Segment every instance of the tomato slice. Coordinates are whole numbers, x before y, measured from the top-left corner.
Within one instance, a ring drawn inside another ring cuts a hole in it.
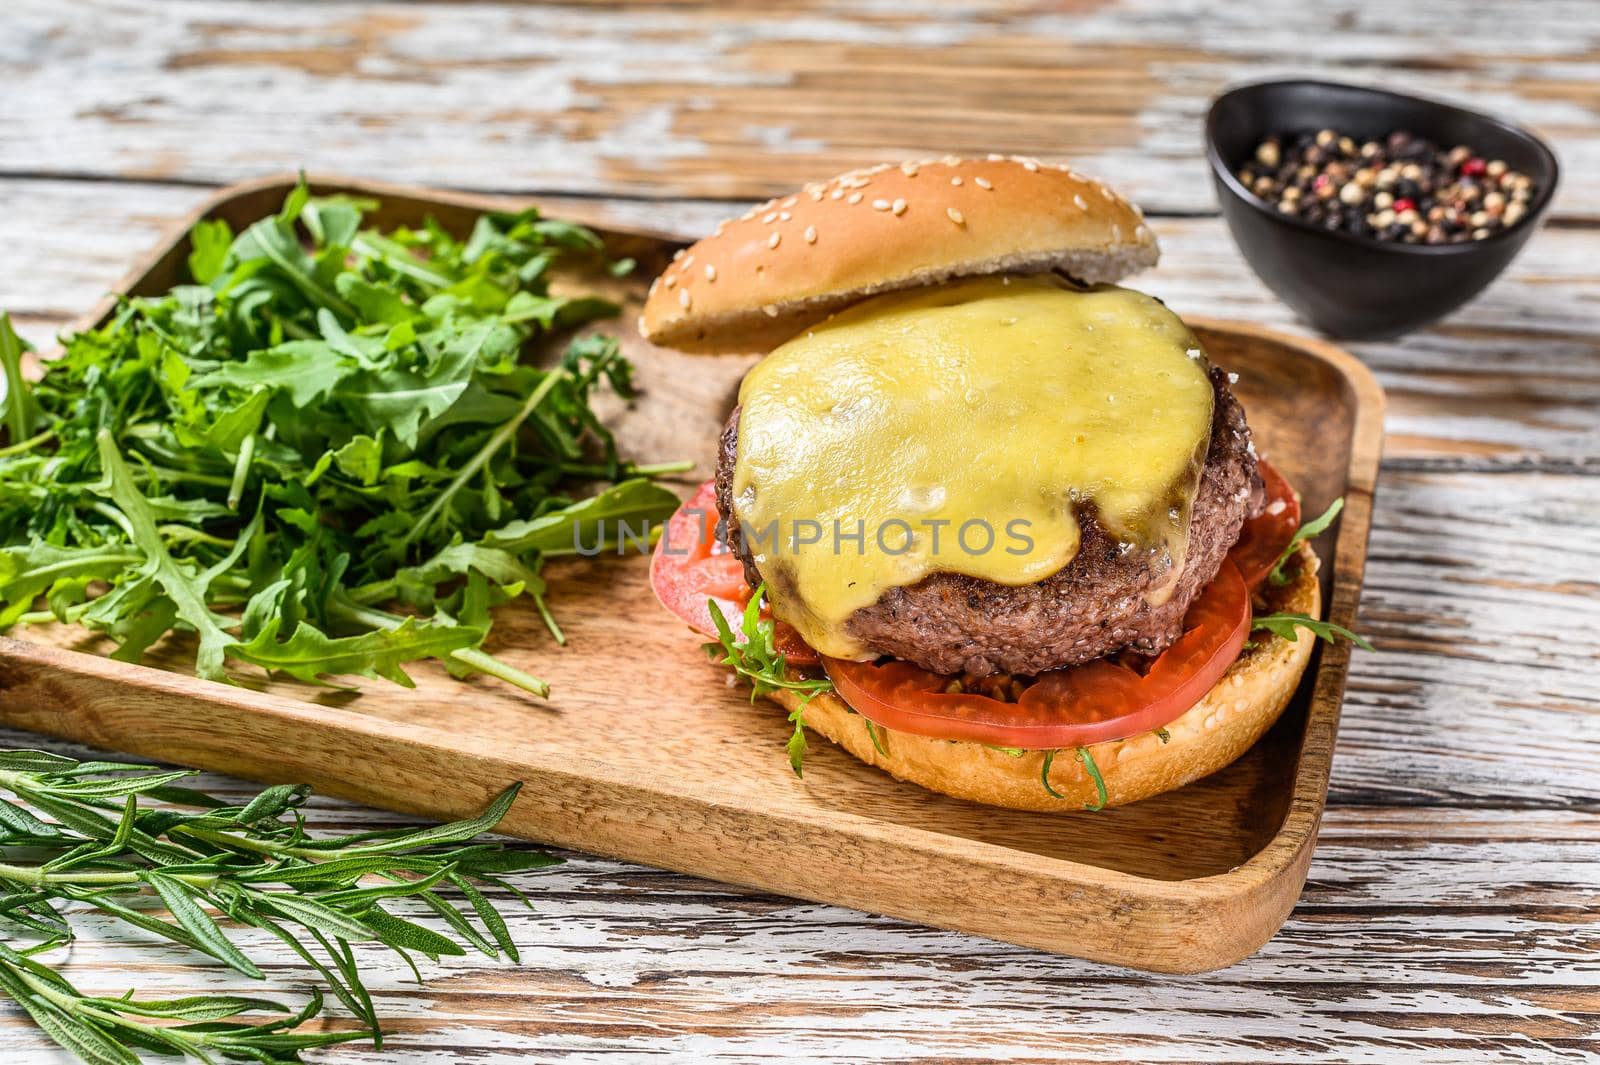
[[[887,729],[944,739],[1030,749],[1059,749],[1125,738],[1163,726],[1189,710],[1217,683],[1241,651],[1250,627],[1250,594],[1238,570],[1226,560],[1215,578],[1188,609],[1181,638],[1154,660],[1143,674],[1108,658],[1040,675],[1013,703],[974,693],[946,691],[953,679],[898,660],[878,664],[823,658],[823,664],[841,696],[857,712]]]
[[[1240,536],[1228,555],[1250,590],[1257,588],[1272,570],[1301,524],[1301,513],[1299,501],[1287,479],[1270,463],[1262,460],[1257,463],[1266,488],[1266,507],[1260,515],[1243,523]]]
[[[716,537],[717,512],[714,481],[707,481],[673,514],[655,548],[651,563],[651,584],[660,603],[696,631],[711,638],[717,635],[708,604],[713,601],[735,630],[754,590],[746,582],[741,561]],[[820,660],[817,655],[786,622],[777,621],[774,630],[774,645],[795,665],[814,665]]]

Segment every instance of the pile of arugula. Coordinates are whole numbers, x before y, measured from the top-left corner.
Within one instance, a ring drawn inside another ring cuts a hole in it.
[[[558,642],[563,638],[545,602],[542,561],[601,543],[620,526],[668,518],[678,500],[650,478],[688,465],[629,466],[589,403],[600,382],[631,398],[631,368],[612,337],[593,334],[572,338],[553,365],[532,365],[537,342],[618,310],[602,298],[553,296],[547,280],[557,263],[602,262],[602,243],[588,230],[527,212],[483,215],[465,241],[433,225],[384,233],[362,226],[373,202],[311,196],[303,183],[277,213],[235,236],[222,221],[204,221],[191,233],[190,282],[159,296],[124,298],[104,326],[72,336],[36,385],[24,381],[21,342],[0,314],[0,361],[6,383],[0,468],[0,628],[50,621],[77,623],[115,638],[117,658],[134,661],[172,629],[195,634],[198,675],[222,681],[229,658],[310,680],[332,675],[367,675],[408,684],[405,662],[442,658],[453,673],[485,672],[543,696],[546,684],[482,651],[493,607],[521,595],[532,599]],[[574,500],[569,484],[611,482],[598,494]]]

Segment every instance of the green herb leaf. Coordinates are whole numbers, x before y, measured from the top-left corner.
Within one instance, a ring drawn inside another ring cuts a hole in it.
[[[1324,532],[1333,522],[1342,510],[1344,505],[1344,497],[1339,497],[1333,501],[1322,514],[1308,522],[1303,522],[1293,535],[1270,572],[1268,580],[1275,585],[1281,586],[1288,583],[1289,577],[1285,572],[1285,567],[1289,561],[1297,555],[1300,544]]]
[[[1084,808],[1093,811],[1099,811],[1104,809],[1107,803],[1108,795],[1103,778],[1090,750],[1086,747],[1076,747],[1076,756],[1095,784],[1097,795],[1096,801],[1092,804],[1086,803]]]
[[[1264,630],[1295,643],[1298,638],[1298,629],[1304,628],[1310,631],[1314,637],[1332,643],[1344,639],[1367,651],[1375,651],[1373,645],[1363,637],[1337,624],[1313,618],[1303,613],[1291,613],[1282,612],[1252,618],[1252,630]]]
[[[415,686],[402,667],[404,663],[430,657],[445,658],[455,651],[481,642],[483,631],[463,626],[420,624],[410,617],[394,629],[379,629],[355,636],[331,639],[311,624],[301,620],[287,641],[278,642],[279,619],[273,618],[250,643],[230,645],[228,654],[267,669],[284,672],[303,681],[314,682],[324,675],[357,675],[386,679],[406,687]]]
[[[206,219],[199,222],[189,234],[191,250],[187,260],[188,271],[195,281],[209,285],[221,275],[234,237],[230,226],[223,220]]]
[[[735,635],[716,600],[708,600],[709,613],[717,630],[718,642],[703,644],[704,650],[714,657],[721,655],[720,662],[733,668],[736,674],[751,682],[751,701],[778,689],[799,693],[803,701],[788,716],[793,729],[786,746],[791,767],[797,776],[801,776],[806,745],[803,716],[806,704],[818,694],[834,690],[832,683],[825,678],[807,678],[790,675],[785,654],[777,651],[774,644],[775,622],[760,616],[765,587],[763,583],[753,592],[741,618],[739,637]]]
[[[14,447],[31,438],[40,414],[37,404],[22,373],[21,363],[22,353],[30,348],[15,332],[8,314],[0,313],[0,366],[5,386],[4,403],[4,424],[8,432],[10,444]]]
[[[1065,799],[1066,796],[1056,791],[1050,783],[1049,777],[1054,758],[1058,752],[1054,750],[1047,750],[1044,754],[1041,767],[1041,782],[1047,794],[1056,799]]]

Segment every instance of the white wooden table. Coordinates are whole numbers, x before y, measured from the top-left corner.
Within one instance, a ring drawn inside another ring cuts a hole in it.
[[[1197,144],[1206,99],[1230,80],[1304,72],[1424,91],[1517,117],[1550,137],[1567,168],[1551,221],[1502,280],[1457,316],[1401,342],[1353,345],[1389,389],[1391,418],[1361,624],[1379,650],[1355,655],[1322,840],[1300,908],[1258,957],[1206,977],[1150,977],[584,856],[526,881],[539,907],[514,919],[524,965],[443,964],[423,990],[389,967],[373,983],[395,1036],[382,1053],[346,1046],[316,1060],[422,1062],[539,1060],[842,1061],[1028,1060],[1431,1063],[1593,1060],[1600,1046],[1600,6],[1589,0],[1441,0],[1160,4],[1154,0],[925,5],[874,2],[550,7],[533,3],[411,4],[11,0],[0,9],[0,300],[37,341],[82,311],[165,226],[221,183],[288,167],[509,192],[599,199],[614,219],[697,234],[744,202],[859,163],[933,153],[1015,151],[1071,160],[1141,199],[1166,247],[1162,265],[1138,283],[1182,312],[1220,314],[1304,330],[1245,269],[1217,216]],[[91,932],[72,954],[70,972],[86,989],[213,988],[233,981],[191,954]],[[15,1010],[0,1009],[0,1061],[65,1061]],[[316,826],[391,823],[391,816],[319,799]],[[1,745],[63,746],[0,732]],[[285,960],[272,975],[293,982],[301,974]]]

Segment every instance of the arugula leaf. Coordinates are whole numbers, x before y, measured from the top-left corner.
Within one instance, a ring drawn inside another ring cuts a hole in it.
[[[761,617],[761,604],[766,591],[764,582],[753,592],[741,618],[738,637],[715,600],[708,600],[709,613],[717,630],[717,642],[703,644],[703,649],[714,658],[721,654],[720,663],[732,667],[737,675],[751,681],[751,703],[759,697],[780,690],[794,691],[801,696],[801,703],[788,715],[793,731],[785,747],[795,776],[801,776],[806,745],[803,716],[806,706],[816,695],[833,690],[833,684],[825,678],[806,678],[789,675],[786,655],[776,650],[774,642],[775,622]]]
[[[863,715],[862,719],[865,724],[868,734],[874,748],[880,756],[889,757],[888,753],[886,737],[880,733],[879,728],[869,719]]]
[[[1058,752],[1054,750],[1047,750],[1043,757],[1040,776],[1043,787],[1047,794],[1056,799],[1065,799],[1066,796],[1056,791],[1050,783],[1049,777],[1055,756]]]
[[[131,541],[146,555],[146,571],[162,587],[171,601],[175,615],[193,627],[200,639],[196,661],[197,673],[205,679],[225,680],[223,662],[226,649],[237,641],[221,628],[228,621],[211,612],[206,600],[208,588],[192,567],[181,564],[172,557],[156,527],[153,514],[145,497],[138,491],[109,431],[102,428],[96,437],[101,466],[108,483],[108,492],[128,523]]]
[[[237,388],[265,388],[285,393],[296,408],[307,408],[324,399],[340,384],[359,370],[358,365],[342,357],[323,339],[294,340],[251,352],[242,362],[229,362],[204,379],[205,386],[233,386]]]
[[[1076,755],[1095,784],[1097,795],[1096,801],[1091,804],[1085,803],[1085,809],[1097,812],[1104,809],[1107,803],[1108,795],[1104,780],[1090,750],[1086,747],[1079,746],[1076,750]]]
[[[1252,621],[1252,630],[1262,629],[1293,642],[1297,641],[1299,628],[1308,629],[1314,637],[1332,643],[1344,639],[1367,651],[1375,651],[1374,647],[1367,639],[1337,624],[1313,618],[1306,614],[1282,612],[1255,617]]]
[[[0,369],[3,373],[5,388],[4,400],[5,424],[13,447],[25,442],[34,433],[34,426],[39,416],[36,402],[22,373],[21,362],[22,353],[30,348],[15,332],[8,314],[0,312]]]
[[[226,221],[205,219],[198,222],[190,234],[191,251],[186,261],[190,275],[199,283],[209,285],[222,274],[234,238],[231,228]]]
[[[400,666],[409,661],[431,657],[446,657],[454,651],[480,643],[484,631],[464,626],[418,624],[410,617],[393,629],[377,629],[357,636],[331,638],[302,620],[287,640],[278,642],[279,620],[274,617],[251,642],[229,646],[228,654],[271,670],[285,672],[301,680],[314,682],[324,675],[358,675],[386,679],[408,688],[415,685]]]
[[[641,477],[623,482],[592,497],[528,520],[514,521],[483,536],[482,546],[519,553],[534,551],[549,555],[578,553],[595,554],[617,544],[621,535],[643,534],[645,530],[671,516],[680,502],[672,492]]]
[[[1108,794],[1104,781],[1092,754],[1087,747],[1075,747],[1075,754],[1095,785],[1097,793],[1096,802],[1084,804],[1084,809],[1095,812],[1103,810],[1107,804]],[[1060,750],[1046,750],[1042,761],[1040,777],[1043,788],[1052,798],[1065,799],[1065,795],[1055,790],[1050,781],[1050,773],[1054,759]]]
[[[1275,585],[1281,586],[1287,584],[1290,578],[1284,571],[1286,564],[1297,555],[1300,544],[1324,532],[1337,517],[1344,507],[1344,497],[1339,497],[1333,501],[1322,514],[1308,522],[1303,522],[1293,535],[1270,572],[1268,579]]]

